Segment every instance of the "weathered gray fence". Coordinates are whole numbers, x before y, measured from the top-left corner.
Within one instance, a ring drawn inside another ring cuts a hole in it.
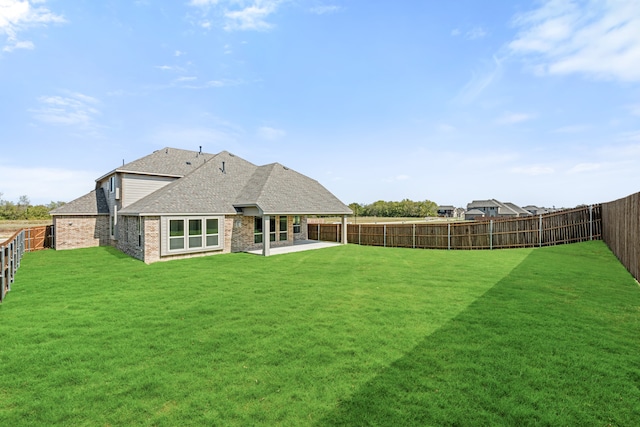
[[[548,246],[596,239],[600,239],[602,229],[601,204],[535,216],[530,216],[511,219],[491,219],[476,221],[424,224],[347,224],[347,241],[354,244],[377,246],[429,249],[493,249]],[[308,224],[308,237],[313,240],[340,241],[342,224]]]
[[[620,261],[635,278],[636,280],[640,280],[640,193],[635,193],[627,197],[603,204],[602,209],[603,226],[602,235],[604,241]]]

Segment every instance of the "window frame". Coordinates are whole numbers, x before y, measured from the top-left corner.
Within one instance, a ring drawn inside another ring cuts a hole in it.
[[[201,252],[218,251],[224,248],[224,216],[169,216],[163,218],[163,229],[165,233],[162,237],[162,255],[170,255]],[[182,234],[171,236],[171,228],[172,222],[182,223]],[[217,227],[207,228],[208,222],[213,220],[217,221]],[[172,239],[174,242],[181,241],[182,243],[181,247],[176,247],[172,249]],[[208,245],[212,237],[217,237],[215,245]],[[210,229],[218,231],[214,233],[209,233]]]
[[[297,215],[293,216],[293,232],[294,234],[298,234],[301,233],[302,228],[301,225],[302,221],[301,220],[301,216]]]

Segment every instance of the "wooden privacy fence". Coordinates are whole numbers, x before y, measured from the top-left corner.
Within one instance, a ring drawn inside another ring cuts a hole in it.
[[[44,226],[24,229],[17,232],[7,240],[0,244],[0,303],[4,300],[7,294],[10,290],[24,253],[53,247],[53,226]]]
[[[636,280],[640,280],[640,193],[635,193],[627,197],[603,204],[602,209],[603,226],[602,235],[603,240],[620,261],[634,277]]]
[[[487,219],[482,221],[424,224],[347,224],[347,241],[354,244],[377,246],[430,249],[495,249],[545,246],[585,241],[601,238],[602,222],[600,204],[547,214],[509,219]],[[328,241],[340,241],[342,224],[308,224],[308,239]]]

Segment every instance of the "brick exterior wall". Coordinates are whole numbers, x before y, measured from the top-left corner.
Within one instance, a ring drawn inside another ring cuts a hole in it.
[[[118,239],[116,245],[117,248],[123,252],[137,259],[144,261],[144,235],[140,239],[138,229],[139,221],[142,221],[144,226],[144,217],[126,216],[121,216],[118,220]]]
[[[222,250],[164,256],[161,256],[160,242],[161,217],[151,217],[119,216],[117,228],[117,240],[111,239],[110,235],[109,216],[105,215],[98,216],[54,216],[54,222],[56,233],[56,249],[71,249],[113,245],[124,253],[148,264],[159,261],[206,256],[225,253],[261,250],[264,244],[254,244],[254,225],[255,217],[239,215],[229,215],[224,218],[224,246]],[[274,248],[293,245],[294,240],[307,240],[307,217],[301,217],[301,232],[293,234],[293,216],[287,216],[287,240],[270,242],[270,247]],[[138,233],[138,220],[142,221],[143,235],[139,238]],[[279,230],[277,229],[275,238],[279,239]],[[279,227],[279,220],[276,216],[276,227]]]
[[[55,250],[62,250],[103,246],[108,246],[112,244],[109,227],[109,216],[105,215],[98,215],[94,216],[54,216],[55,236]]]
[[[161,243],[160,238],[160,217],[145,217],[145,234],[143,238],[145,242],[144,247],[144,257],[143,261],[148,264],[159,261],[166,261],[178,259],[183,259],[215,255],[231,252],[233,227],[235,216],[226,216],[224,219],[224,246],[222,250],[207,251],[163,256],[160,255],[161,252],[160,247]]]

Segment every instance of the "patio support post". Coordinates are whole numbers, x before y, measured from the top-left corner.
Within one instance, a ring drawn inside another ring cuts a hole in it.
[[[263,223],[263,256],[270,256],[270,215],[263,215],[262,219]]]
[[[342,238],[341,240],[342,244],[347,244],[347,215],[343,215],[342,220]]]

